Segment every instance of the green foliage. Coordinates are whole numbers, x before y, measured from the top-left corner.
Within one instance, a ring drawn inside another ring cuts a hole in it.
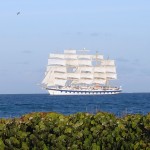
[[[103,112],[99,112],[96,114],[80,113],[74,114],[67,116],[61,114],[50,112],[52,113],[33,113],[25,115],[20,118],[10,119],[0,119],[0,150],[36,150],[83,150],[125,150],[127,149],[132,150],[136,150],[143,149],[150,150],[150,113],[146,115],[138,115],[140,114],[132,115],[127,115],[122,118],[118,118],[114,115],[109,113]]]

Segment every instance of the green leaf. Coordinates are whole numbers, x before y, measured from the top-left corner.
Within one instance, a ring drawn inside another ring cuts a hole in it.
[[[78,132],[77,134],[77,138],[81,138],[83,135],[83,133],[82,132]]]
[[[92,146],[92,150],[100,150],[100,146],[99,146],[95,143],[93,143]]]
[[[49,150],[47,146],[44,144],[44,149],[42,150]]]
[[[3,150],[4,150],[5,146],[5,145],[2,139],[0,139],[0,149]]]
[[[13,145],[18,146],[20,145],[20,143],[17,138],[13,137],[10,137],[10,140]]]
[[[29,148],[26,142],[22,142],[22,146],[21,150],[29,150]]]
[[[66,130],[65,128],[65,133],[71,133],[72,131],[72,129],[71,128],[67,128]]]
[[[5,124],[0,124],[0,131],[3,131],[5,127]]]

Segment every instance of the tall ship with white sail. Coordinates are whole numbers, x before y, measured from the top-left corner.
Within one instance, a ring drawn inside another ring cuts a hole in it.
[[[117,76],[115,62],[114,60],[106,59],[104,59],[103,55],[99,55],[98,53],[94,54],[96,55],[88,54],[88,50],[82,49],[84,50],[64,50],[64,53],[52,53],[49,55],[47,68],[46,69],[45,76],[42,82],[42,87],[43,87],[48,91],[50,95],[98,95],[113,94],[117,94],[121,92],[121,87],[111,86],[110,83],[111,80],[116,80]]]

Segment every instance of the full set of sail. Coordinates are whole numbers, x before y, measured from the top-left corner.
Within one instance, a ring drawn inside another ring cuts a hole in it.
[[[47,90],[48,90],[50,94],[56,95],[58,94],[62,95],[87,94],[92,94],[93,91],[96,94],[107,94],[108,90],[113,94],[116,94],[112,92],[116,89],[110,87],[109,82],[111,80],[117,79],[116,69],[115,62],[114,60],[106,59],[104,59],[103,55],[100,55],[97,53],[94,55],[87,54],[86,50],[79,51],[73,50],[64,50],[64,53],[60,54],[50,54],[48,60],[48,65],[45,73],[45,77],[42,83]],[[120,88],[119,91],[116,91],[117,94],[120,91]]]

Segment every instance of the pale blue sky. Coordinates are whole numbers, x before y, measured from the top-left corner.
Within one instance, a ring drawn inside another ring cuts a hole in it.
[[[76,49],[86,48],[91,50],[91,54],[98,50],[100,54],[101,52],[107,59],[108,55],[111,59],[116,59],[118,78],[117,84],[123,86],[123,92],[150,92],[150,11],[150,0],[128,0],[124,1],[116,0],[77,0],[73,1],[67,0],[0,0],[0,94],[15,93],[45,93],[47,92],[36,85],[41,82],[44,76],[44,72],[46,68],[49,53],[54,51],[61,52],[65,49],[71,48]],[[17,15],[20,10],[21,14]]]

